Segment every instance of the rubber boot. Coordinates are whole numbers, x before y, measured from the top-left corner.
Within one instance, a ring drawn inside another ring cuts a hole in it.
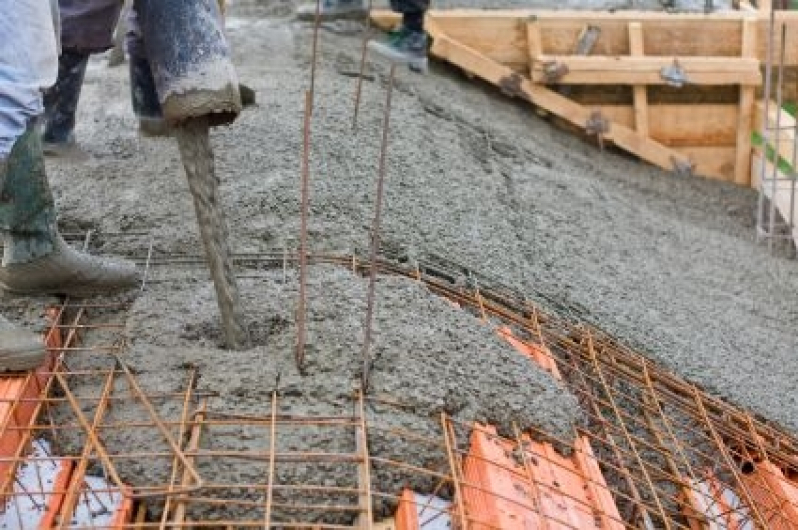
[[[0,230],[4,237],[4,252],[0,274],[0,288],[13,293],[30,295],[57,294],[80,297],[123,291],[139,285],[139,276],[134,264],[95,257],[75,250],[68,246],[57,231],[53,198],[46,178],[41,141],[34,124],[30,124],[27,130],[16,142],[6,162],[5,174],[0,176],[3,187],[0,197]]]
[[[33,370],[44,363],[46,351],[42,339],[33,333],[16,326],[0,315],[0,372],[13,372]]]
[[[65,50],[59,58],[59,66],[56,84],[44,93],[45,119],[45,125],[43,137],[44,150],[46,154],[57,155],[64,154],[75,147],[75,138],[74,131],[77,107],[89,57],[89,54],[70,51]]]
[[[155,83],[164,118],[172,126],[194,118],[207,117],[210,126],[232,123],[241,111],[242,106],[238,78],[232,63],[219,7],[215,0],[136,0],[134,8]]]
[[[161,106],[159,102],[155,84],[148,59],[137,57],[131,57],[129,65],[130,73],[131,101],[133,109],[139,121],[139,131],[144,136],[165,136],[169,134],[169,129],[163,117]]]

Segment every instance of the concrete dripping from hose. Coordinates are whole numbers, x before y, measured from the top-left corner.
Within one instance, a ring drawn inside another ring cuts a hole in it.
[[[243,312],[230,253],[227,224],[220,203],[218,180],[215,172],[213,154],[209,137],[209,122],[206,116],[187,119],[173,129],[177,141],[193,201],[207,260],[215,287],[217,301],[221,315],[223,337],[227,348],[234,350],[246,349],[251,343]]]

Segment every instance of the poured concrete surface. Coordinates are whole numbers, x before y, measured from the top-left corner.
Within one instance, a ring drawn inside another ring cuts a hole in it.
[[[220,350],[222,335],[211,282],[202,273],[151,285],[130,308],[126,334],[132,338],[123,360],[135,369],[141,385],[150,392],[179,391],[185,383],[187,365],[199,370],[199,391],[219,394],[211,400],[210,412],[266,418],[270,417],[272,391],[278,391],[279,415],[306,416],[352,416],[354,391],[360,374],[367,280],[340,266],[310,266],[306,375],[299,374],[294,359],[296,332],[293,314],[298,291],[294,272],[266,271],[257,278],[240,280],[242,297],[249,310],[249,327],[257,347],[243,351]],[[523,430],[532,427],[563,440],[572,440],[575,426],[583,421],[575,398],[531,360],[517,352],[486,323],[429,292],[421,283],[403,278],[385,276],[378,281],[373,340],[373,362],[366,415],[369,428],[369,453],[375,457],[448,474],[449,464],[442,443],[441,412],[467,424],[473,421],[492,422],[506,435],[512,437],[514,425]],[[350,455],[356,451],[353,429],[279,425],[276,446],[278,453],[308,452]],[[343,461],[294,464],[280,461],[275,483],[358,488],[356,467]],[[266,460],[198,457],[195,467],[208,484],[266,484],[268,479]],[[269,451],[268,434],[238,425],[205,428],[201,438],[201,450]],[[119,459],[113,463],[125,483],[134,487],[166,485],[172,465],[170,458]],[[404,486],[432,492],[438,479],[376,462],[371,473],[374,491],[397,495]],[[151,429],[108,429],[102,434],[105,445],[115,454],[165,451]],[[147,419],[139,402],[133,400],[114,403],[103,420],[110,425]],[[69,361],[71,370],[109,369],[112,359],[82,356]],[[85,442],[78,431],[59,433],[59,451],[78,454]],[[242,509],[218,507],[210,511],[188,510],[191,518],[243,517]],[[75,378],[70,385],[76,396],[96,395],[101,381]],[[163,421],[179,421],[179,401],[154,401]],[[73,412],[66,405],[53,410],[58,425],[74,422]],[[390,514],[395,506],[375,496],[375,509]],[[351,517],[324,514],[323,521],[351,524]],[[352,504],[357,498],[341,500],[329,493],[322,502]],[[288,515],[277,508],[274,520],[285,519]],[[409,435],[430,439],[434,446],[420,442]],[[467,432],[459,430],[461,445],[467,443]],[[402,429],[408,437],[387,430]]]
[[[755,192],[707,180],[677,177],[612,152],[606,153],[547,124],[525,104],[503,98],[498,92],[440,65],[426,78],[401,70],[394,95],[383,245],[408,256],[442,255],[510,283],[534,298],[552,300],[581,318],[607,329],[674,371],[718,394],[798,432],[798,406],[794,386],[798,371],[795,354],[798,349],[798,263],[767,251],[754,243]],[[295,246],[298,239],[298,184],[303,94],[309,83],[310,31],[291,20],[263,18],[259,15],[288,12],[287,4],[234,7],[228,28],[241,79],[258,91],[259,106],[246,111],[234,126],[213,133],[222,196],[230,218],[233,251],[257,251],[269,247]],[[77,137],[89,158],[80,164],[55,160],[48,165],[65,226],[115,231],[151,230],[158,251],[199,253],[200,246],[174,140],[138,138],[128,102],[126,72],[92,61],[80,108]],[[314,251],[364,251],[368,246],[387,68],[378,61],[370,61],[371,81],[365,83],[359,130],[351,132],[352,106],[360,42],[348,25],[337,25],[322,34],[314,120],[310,234]],[[121,249],[142,255],[144,246]]]

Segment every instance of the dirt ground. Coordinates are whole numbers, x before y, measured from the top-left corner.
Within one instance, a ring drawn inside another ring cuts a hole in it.
[[[605,152],[552,127],[524,103],[510,100],[445,65],[435,65],[426,77],[399,70],[393,102],[384,232],[384,248],[409,256],[442,255],[517,287],[533,299],[552,300],[646,352],[657,361],[715,393],[798,432],[795,353],[798,348],[798,262],[768,252],[754,241],[755,192],[726,184],[665,173],[619,154]],[[303,97],[309,83],[310,28],[287,18],[291,4],[233,4],[228,29],[240,77],[258,92],[258,107],[247,109],[234,126],[214,131],[213,140],[235,252],[253,252],[296,245],[299,225],[298,199]],[[64,228],[152,232],[157,252],[173,254],[201,252],[191,202],[174,140],[139,138],[130,108],[125,68],[108,68],[101,57],[90,64],[79,111],[78,139],[87,156],[82,162],[51,160],[48,165]],[[330,25],[321,35],[313,135],[310,236],[313,250],[366,254],[386,88],[386,65],[370,59],[357,131],[352,130],[353,99],[360,46],[357,24]],[[182,303],[181,286],[175,283],[173,292],[160,285],[136,302],[137,319],[163,319],[162,340],[170,340],[184,328],[166,325],[178,311],[186,321],[211,319],[210,286],[201,286],[202,303]],[[532,368],[533,392],[515,395],[541,403],[557,419],[547,423],[542,415],[514,409],[511,417],[555,429],[576,420],[570,396]],[[153,359],[170,355],[168,345],[143,335],[134,341],[132,362],[141,372],[165,366],[135,352],[147,350]],[[411,337],[420,321],[439,331],[452,325],[432,312],[420,319],[395,319],[397,337]],[[438,304],[404,284],[386,283],[385,308],[395,296],[409,296],[422,304]],[[195,336],[198,357],[212,354],[212,325]],[[483,403],[476,400],[462,411],[479,416],[507,397],[493,396]],[[213,386],[226,393],[245,384],[211,375]],[[258,314],[279,308],[247,294],[245,300]],[[344,293],[359,282],[333,274],[330,285]],[[453,341],[485,333],[474,318]],[[139,256],[147,251],[143,242],[115,250]],[[310,277],[322,286],[330,272],[313,268]],[[330,308],[329,319],[347,316]]]

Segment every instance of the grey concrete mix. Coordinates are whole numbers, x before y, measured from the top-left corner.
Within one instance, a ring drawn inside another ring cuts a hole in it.
[[[499,278],[535,298],[553,299],[578,310],[581,317],[610,331],[670,369],[722,396],[798,432],[798,407],[795,393],[798,316],[798,262],[770,253],[754,242],[755,191],[703,179],[678,177],[613,152],[605,152],[544,122],[526,104],[501,97],[496,89],[467,79],[448,66],[436,66],[427,78],[400,70],[393,104],[384,232],[384,248],[410,256],[442,255]],[[346,272],[312,267],[310,376],[302,379],[291,369],[293,286],[275,277],[241,289],[248,310],[268,327],[253,330],[263,345],[242,354],[216,350],[217,328],[210,282],[156,284],[136,301],[129,327],[135,338],[128,358],[147,384],[157,387],[174,378],[184,361],[200,365],[204,386],[217,390],[231,407],[264,413],[277,370],[297,409],[325,411],[337,404],[320,396],[342,395],[357,367],[365,295],[363,283]],[[396,420],[425,432],[436,412],[444,408],[464,418],[485,418],[506,426],[513,421],[560,433],[578,419],[572,397],[501,343],[479,321],[452,308],[408,281],[381,280],[378,301],[375,387],[410,401],[418,414]],[[261,16],[290,12],[290,4],[248,5],[235,5],[227,26],[241,79],[257,90],[259,106],[245,111],[235,125],[213,132],[221,192],[228,215],[234,252],[297,245],[302,99],[309,81],[310,29],[288,20]],[[159,252],[200,254],[201,247],[174,139],[138,139],[128,101],[126,72],[92,61],[79,111],[78,140],[88,156],[81,162],[53,161],[48,164],[64,226],[108,231],[150,230]],[[314,251],[366,253],[371,218],[387,66],[371,59],[357,132],[350,130],[360,41],[346,24],[322,33],[313,132],[310,237]],[[144,242],[123,249],[141,255]]]

